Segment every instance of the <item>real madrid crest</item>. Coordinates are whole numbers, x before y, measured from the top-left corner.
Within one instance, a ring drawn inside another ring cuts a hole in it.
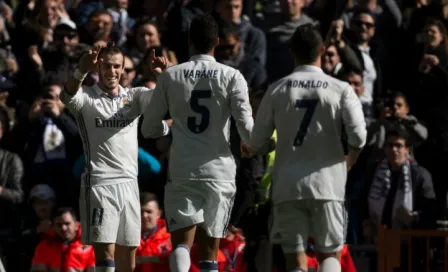
[[[122,100],[122,107],[126,108],[130,107],[130,102],[128,98],[127,97],[123,97]]]

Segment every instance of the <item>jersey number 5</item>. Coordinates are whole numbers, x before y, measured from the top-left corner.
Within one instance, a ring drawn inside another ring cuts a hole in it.
[[[211,99],[211,90],[193,90],[191,93],[190,104],[190,108],[196,113],[201,114],[201,119],[198,125],[197,122],[197,118],[193,116],[188,117],[187,122],[188,129],[192,132],[197,134],[201,133],[205,131],[209,125],[210,121],[210,113],[209,109],[205,106],[200,104],[200,99]]]
[[[315,110],[318,103],[318,99],[304,99],[302,100],[296,100],[295,108],[300,109],[306,109],[304,116],[301,123],[298,131],[294,140],[293,146],[297,147],[302,145],[303,143],[304,138],[306,135],[312,118]]]

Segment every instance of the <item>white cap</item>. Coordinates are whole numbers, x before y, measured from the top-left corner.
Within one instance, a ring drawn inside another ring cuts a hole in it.
[[[63,18],[61,19],[60,19],[56,26],[60,26],[64,25],[72,29],[73,30],[77,30],[76,23],[71,20],[67,18]]]
[[[30,192],[29,199],[37,198],[40,199],[45,200],[54,199],[56,196],[55,192],[49,185],[45,184],[37,184],[39,185],[35,185]]]

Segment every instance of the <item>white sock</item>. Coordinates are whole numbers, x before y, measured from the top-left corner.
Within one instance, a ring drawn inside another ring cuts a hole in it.
[[[306,271],[300,268],[296,268],[298,269],[291,270],[288,272],[306,272]]]
[[[115,272],[115,264],[113,260],[107,259],[105,260],[98,260],[96,261],[95,270],[97,272]]]
[[[327,258],[320,264],[318,272],[341,272],[341,265],[339,261],[334,257],[331,257]]]
[[[171,272],[188,272],[190,268],[190,254],[188,246],[184,245],[178,245],[175,249],[171,254],[169,258],[169,261]]]
[[[216,261],[200,261],[199,265],[200,271],[201,272],[218,272],[218,262]]]

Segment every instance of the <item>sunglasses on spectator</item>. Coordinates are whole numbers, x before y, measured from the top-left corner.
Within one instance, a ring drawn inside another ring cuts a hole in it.
[[[132,72],[136,70],[133,68],[124,68],[124,72],[127,73],[127,74]]]
[[[70,40],[78,36],[77,35],[76,33],[55,33],[54,35],[54,39],[57,40],[62,40],[66,37]]]
[[[404,144],[398,143],[386,143],[385,147],[386,146],[388,148],[394,148],[394,147],[398,149],[404,148],[405,146]]]
[[[375,27],[375,24],[373,23],[367,22],[360,20],[356,20],[355,23],[358,27],[362,27],[364,24],[366,27],[366,28],[370,29]]]

